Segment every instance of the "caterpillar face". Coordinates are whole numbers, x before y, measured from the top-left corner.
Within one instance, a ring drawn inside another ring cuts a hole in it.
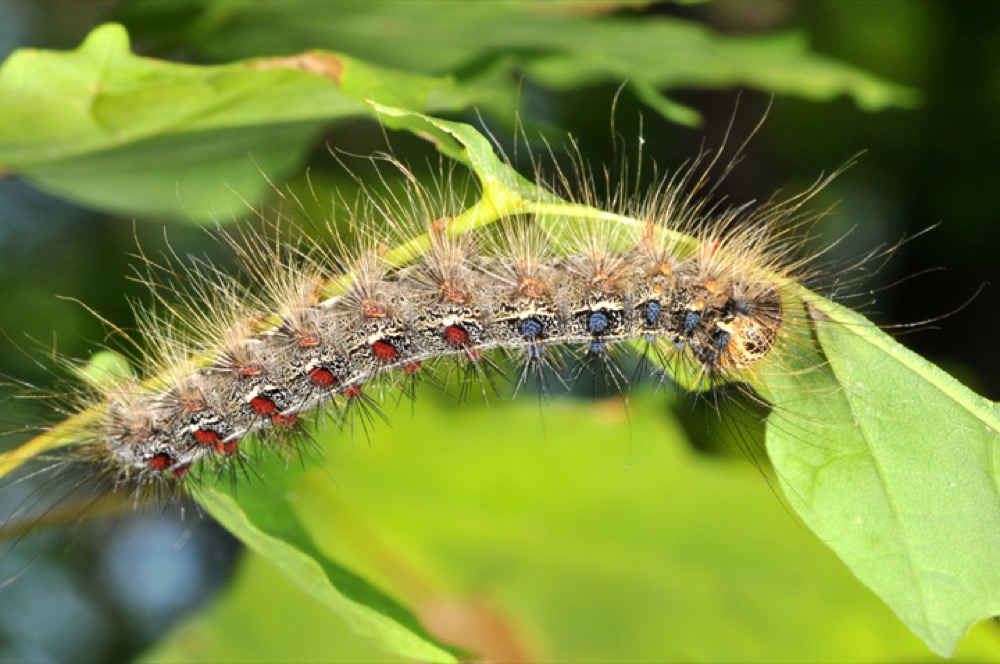
[[[716,326],[730,337],[723,351],[724,361],[735,369],[749,368],[762,361],[773,348],[777,342],[782,323],[782,306],[780,296],[776,289],[772,288],[753,300],[736,299],[730,302],[730,320],[719,322]]]
[[[692,346],[692,351],[697,359],[708,368],[722,372],[747,369],[762,361],[773,348],[777,341],[781,326],[781,301],[777,291],[771,288],[755,299],[731,298],[719,309],[702,316],[707,323]]]

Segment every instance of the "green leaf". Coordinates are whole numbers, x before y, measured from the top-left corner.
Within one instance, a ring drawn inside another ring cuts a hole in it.
[[[976,395],[937,368],[891,340],[862,317],[798,286],[792,289],[784,352],[771,353],[770,364],[754,371],[752,383],[775,408],[767,429],[767,447],[792,507],[892,609],[939,654],[949,655],[972,623],[1000,614],[1000,564],[995,555],[1000,538],[1000,503],[996,492],[1000,481],[998,406]],[[541,214],[540,223],[563,225],[576,219],[628,223],[632,221],[590,208],[522,197],[501,214]],[[808,319],[817,329],[798,329]],[[494,174],[503,165],[490,164]]]
[[[18,173],[46,190],[92,205],[129,214],[157,215],[204,221],[244,216],[247,202],[257,201],[273,179],[297,165],[329,120],[369,115],[368,99],[415,108],[459,109],[472,101],[448,79],[412,75],[378,67],[332,53],[311,52],[291,58],[252,61],[219,66],[193,66],[137,57],[130,52],[127,33],[120,25],[108,24],[95,29],[76,52],[62,53],[24,49],[16,52],[0,67],[0,168]]]
[[[867,111],[915,104],[917,95],[911,90],[884,81],[852,67],[810,52],[802,36],[787,33],[736,37],[722,35],[696,23],[663,16],[609,16],[607,3],[564,3],[554,8],[550,3],[520,2],[383,1],[376,3],[327,3],[267,0],[237,5],[224,0],[201,2],[186,20],[187,44],[207,57],[222,61],[274,53],[290,53],[312,47],[332,48],[387,65],[435,74],[454,72],[466,86],[475,87],[480,76],[498,62],[544,87],[563,91],[602,82],[617,86],[629,80],[641,98],[668,119],[689,124],[697,121],[697,113],[661,96],[657,91],[682,87],[714,88],[740,85],[822,101],[846,94]],[[496,94],[514,100],[520,92],[519,78],[487,76],[481,82]],[[128,15],[141,24],[144,11],[159,11],[158,3],[146,1],[129,6]],[[148,27],[152,35],[161,35],[163,22]]]
[[[790,504],[816,532],[935,652],[948,655],[971,624],[997,612],[998,567],[994,558],[998,535],[996,408],[884,336],[862,318],[801,288],[791,288],[787,311],[787,346],[755,373],[754,385],[774,406],[767,428],[767,447]],[[391,538],[409,536],[399,548],[436,571],[443,586],[472,582],[493,567],[510,564],[490,557],[487,551],[547,557],[560,563],[543,574],[554,580],[580,563],[579,575],[531,601],[538,579],[514,585],[506,576],[507,606],[519,616],[534,601],[544,607],[592,581],[603,605],[614,606],[590,627],[562,601],[557,612],[571,616],[575,631],[545,621],[539,631],[558,643],[548,645],[557,660],[595,651],[609,658],[654,656],[640,649],[646,638],[634,636],[646,619],[611,601],[614,587],[626,588],[639,577],[646,593],[656,565],[634,550],[612,559],[601,556],[601,541],[622,542],[634,536],[620,530],[632,514],[649,530],[662,526],[671,505],[712,503],[718,513],[751,505],[747,496],[731,496],[714,484],[704,497],[684,482],[684,464],[676,459],[661,461],[675,472],[668,484],[682,493],[659,496],[652,480],[639,481],[646,506],[636,497],[615,505],[615,492],[629,492],[586,464],[593,459],[578,448],[613,436],[580,411],[546,428],[546,436],[562,442],[580,458],[547,465],[515,447],[541,425],[522,422],[493,408],[490,417],[505,424],[498,431],[487,422],[463,422],[461,413],[450,413],[437,422],[431,414],[397,430],[403,441],[422,441],[420,454],[431,455],[443,448],[443,457],[421,470],[421,459],[405,458],[392,476],[364,478],[365,469],[345,470],[351,461],[339,457],[325,472],[308,472],[290,500],[320,550],[403,596],[409,591],[371,562],[382,558],[346,547],[340,526],[361,527],[336,506],[349,483],[351,496],[364,495],[366,485],[377,494],[359,500],[366,507],[392,495],[405,514],[397,514],[385,531]],[[381,106],[380,113],[443,144],[455,140],[449,150],[473,168],[491,194],[468,211],[476,227],[506,215],[529,215],[548,224],[570,223],[576,219],[615,223],[637,222],[589,207],[556,201],[544,189],[526,188],[518,175],[491,154],[488,142],[467,126]],[[699,561],[727,548],[711,534],[716,532],[764,554],[778,566],[767,574],[772,583],[792,568],[778,553],[780,536],[769,536],[756,545],[752,535],[704,514],[694,515],[708,530],[671,536],[698,548]],[[564,491],[568,508],[582,509],[580,517],[561,516],[572,528],[536,551],[528,534],[514,535],[507,529],[529,507],[550,502]],[[454,462],[463,490],[487,485],[492,513],[449,515],[447,505],[469,505],[469,495],[449,495],[434,503],[435,488],[444,486],[439,470]],[[844,635],[829,643],[812,634],[806,640],[822,650],[760,651],[760,657],[814,658],[851,640]],[[713,658],[727,658],[725,646],[683,621],[698,614],[686,605],[684,617],[673,616]],[[657,440],[656,425],[644,420],[643,409],[656,410],[641,398],[630,423],[635,441]],[[597,570],[584,564],[591,554],[607,570],[644,570],[643,575],[611,578],[601,587]],[[636,649],[625,652],[580,636],[599,633],[598,624]],[[429,550],[439,519],[449,538],[443,548]],[[449,445],[475,445],[485,456],[479,462]],[[899,657],[888,649],[878,654],[843,651],[844,658]],[[612,616],[622,618],[632,629],[630,638],[614,632]],[[476,571],[465,582],[451,576],[464,562]],[[889,625],[867,617],[881,638],[893,630]],[[488,462],[478,440],[501,452]],[[680,595],[699,597],[705,590],[671,588]],[[321,486],[329,472],[336,476],[335,490]],[[567,488],[577,464],[587,469]],[[762,526],[741,513],[738,518],[759,530]],[[639,460],[636,468],[656,467],[659,462]],[[819,619],[827,636],[833,618]],[[746,565],[763,572],[763,562],[755,559]],[[807,570],[818,575],[817,561],[809,560]],[[424,523],[417,514],[433,515],[433,523]],[[670,643],[684,645],[683,638],[671,634]],[[641,593],[634,587],[625,595],[632,600]],[[528,560],[523,566],[537,568],[540,560]],[[377,440],[384,445],[389,435],[380,433]],[[515,483],[509,490],[495,482]]]
[[[511,71],[525,72],[538,83],[561,91],[601,82],[618,85],[625,80],[642,100],[671,120],[692,124],[698,114],[662,95],[663,88],[747,85],[820,99],[848,93],[869,110],[912,103],[913,94],[858,71],[810,54],[800,40],[784,37],[726,38],[697,25],[657,16],[638,21],[593,14],[592,6],[571,4],[541,12],[526,3],[179,3],[176,11],[191,20],[187,38],[228,58],[287,55],[204,67],[133,56],[125,29],[113,23],[95,29],[79,49],[66,53],[21,49],[0,67],[0,168],[20,175],[49,192],[89,205],[121,213],[207,222],[239,218],[268,191],[274,181],[300,164],[329,121],[368,115],[367,99],[410,110],[443,111],[477,107],[509,125],[517,113],[520,84]],[[137,2],[125,12],[138,21],[147,6]],[[324,44],[340,52],[305,51]],[[368,62],[344,55],[344,50],[368,58]],[[162,17],[161,3],[148,10]]]
[[[564,400],[539,407],[533,400],[460,405],[432,388],[417,391],[415,411],[406,401],[383,407],[391,424],[368,429],[369,440],[325,425],[315,435],[324,459],[288,474],[280,463],[267,464],[262,481],[236,490],[235,501],[249,514],[304,529],[313,545],[311,557],[336,563],[395,598],[442,638],[458,641],[476,655],[505,662],[513,651],[530,661],[662,661],[666,660],[849,661],[928,660],[926,648],[815,539],[790,517],[759,470],[741,458],[696,456],[667,406],[668,396],[641,391],[628,402]],[[1000,634],[984,625],[963,644],[962,659],[997,661]],[[256,604],[269,601],[266,594],[244,600]]]
[[[764,388],[777,410],[768,425],[767,447],[788,500],[810,528],[848,564],[854,573],[878,594],[939,654],[949,655],[972,624],[1000,614],[1000,453],[1000,420],[996,404],[978,396],[932,364],[904,348],[856,313],[814,296],[806,296],[810,319],[825,362],[798,376],[792,371],[766,378]]]
[[[289,470],[283,460],[273,456],[261,466],[260,474],[268,483],[240,487],[238,501],[219,487],[203,487],[195,492],[196,499],[214,518],[255,552],[270,561],[301,589],[333,611],[353,629],[369,636],[391,651],[413,659],[434,662],[456,662],[456,652],[439,643],[424,630],[408,610],[353,572],[321,554],[303,527],[288,500],[287,493],[301,473]]]
[[[125,379],[135,378],[132,366],[126,358],[116,352],[105,350],[95,353],[85,365],[71,367],[73,374],[83,382],[97,389],[102,389],[119,383]]]
[[[331,617],[327,606],[289,581],[279,569],[259,555],[246,555],[235,578],[224,594],[198,615],[183,623],[143,654],[139,661],[156,662],[341,662],[348,664],[354,662],[384,663],[410,661],[380,649],[375,642],[353,632],[339,620]]]
[[[446,121],[404,109],[372,103],[384,125],[392,128],[406,130],[429,139],[444,154],[468,166],[478,178],[485,198],[493,196],[508,200],[495,200],[495,207],[506,212],[508,207],[516,207],[523,200],[540,203],[561,201],[558,197],[520,175],[505,161],[498,156],[492,143],[473,127],[464,123]]]

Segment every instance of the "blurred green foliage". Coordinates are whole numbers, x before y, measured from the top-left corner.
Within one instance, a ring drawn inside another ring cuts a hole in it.
[[[368,441],[321,429],[322,461],[287,470],[274,458],[260,471],[268,477],[292,475],[285,487],[241,486],[235,493],[251,519],[277,511],[284,516],[270,527],[287,532],[290,523],[302,524],[316,548],[409,606],[441,637],[499,662],[518,652],[522,661],[878,661],[927,659],[928,653],[881,602],[862,587],[828,549],[792,518],[774,494],[774,476],[764,476],[743,458],[709,458],[693,453],[664,395],[643,389],[626,406],[620,401],[562,400],[540,409],[531,401],[493,403],[489,408],[457,408],[434,387],[420,390],[414,414],[406,401],[386,409],[391,425],[377,425]],[[229,661],[247,650],[224,622],[236,611],[246,619],[246,631],[268,631],[269,617],[288,588],[265,588],[246,570],[239,583],[211,609],[208,624],[197,616],[151,656],[197,662],[210,655]],[[298,660],[296,642],[327,639],[327,635],[296,629],[253,659]],[[961,656],[976,661],[995,659],[1000,641],[994,631],[982,628],[964,641]],[[268,567],[254,562],[251,568],[267,578]],[[187,648],[195,633],[203,650]],[[246,608],[248,585],[258,588]],[[308,599],[309,611],[324,610]]]

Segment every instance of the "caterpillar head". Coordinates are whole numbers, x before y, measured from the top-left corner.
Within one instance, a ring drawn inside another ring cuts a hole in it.
[[[726,304],[724,316],[715,323],[715,330],[712,335],[718,355],[714,360],[715,368],[723,372],[734,370],[746,369],[759,363],[775,346],[782,323],[782,308],[780,294],[773,286],[769,285],[753,298],[733,298]]]

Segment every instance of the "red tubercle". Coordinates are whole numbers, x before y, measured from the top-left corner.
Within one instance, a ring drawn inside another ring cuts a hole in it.
[[[198,412],[204,410],[206,406],[204,399],[193,396],[181,396],[180,402],[183,409],[188,412]]]
[[[277,406],[272,400],[262,396],[256,396],[250,399],[250,403],[251,407],[256,414],[262,416],[274,416],[277,412]]]
[[[387,363],[395,360],[398,356],[398,352],[392,344],[383,340],[379,340],[372,343],[372,350],[375,356],[380,360]]]
[[[408,362],[402,367],[404,372],[409,375],[413,375],[420,371],[422,366],[422,362],[416,361],[414,362]]]
[[[215,444],[214,447],[215,452],[228,455],[236,452],[238,448],[239,438],[227,441],[220,441]]]
[[[252,364],[244,364],[239,367],[238,370],[239,375],[243,377],[250,377],[259,375],[261,373],[261,369],[259,366]]]
[[[283,414],[279,413],[274,415],[272,421],[277,424],[289,426],[294,425],[297,421],[299,415],[295,413]]]
[[[304,333],[298,333],[296,336],[296,341],[300,347],[313,347],[319,344],[319,338],[315,335]]]
[[[468,296],[464,290],[452,284],[448,284],[446,285],[442,285],[440,292],[440,298],[442,302],[459,303],[464,303],[468,301]]]
[[[169,454],[160,452],[156,454],[147,461],[147,465],[150,470],[157,472],[163,472],[170,468],[174,462],[173,458]]]
[[[171,472],[174,477],[178,479],[182,479],[186,475],[190,468],[190,464],[186,464],[173,469]]]
[[[193,432],[193,436],[197,444],[201,446],[213,446],[219,441],[219,433],[215,431],[204,429],[198,429]]]
[[[362,392],[362,385],[352,385],[344,390],[342,393],[343,396],[348,399],[352,399],[361,396]]]
[[[449,344],[457,348],[467,344],[469,337],[467,331],[461,327],[456,325],[450,325],[444,329],[444,338]]]
[[[327,369],[320,367],[309,370],[309,377],[312,383],[318,387],[325,388],[329,388],[336,384],[338,380],[334,373]]]
[[[385,306],[381,303],[372,299],[366,299],[361,304],[361,310],[363,315],[368,318],[382,318],[386,317],[387,313]]]

